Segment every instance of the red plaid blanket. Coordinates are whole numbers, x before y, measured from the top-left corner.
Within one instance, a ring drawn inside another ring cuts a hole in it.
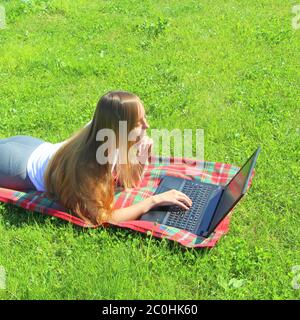
[[[182,159],[171,157],[159,157],[153,156],[150,164],[145,167],[142,180],[139,186],[128,191],[125,191],[119,188],[115,192],[115,208],[126,207],[136,203],[153,194],[163,176],[169,175],[206,182],[222,185],[225,185],[238,170],[238,167],[228,164],[195,160],[193,164],[190,163],[191,159]],[[223,235],[228,232],[230,215],[228,215],[208,238],[203,238],[184,230],[152,222],[137,220],[113,224],[105,223],[104,227],[112,226],[130,229],[144,233],[151,232],[154,237],[165,238],[175,241],[186,247],[213,247],[221,237]],[[100,227],[87,224],[81,219],[71,214],[63,207],[59,203],[51,201],[45,196],[44,192],[33,191],[27,192],[22,192],[15,190],[0,188],[0,201],[13,204],[26,209],[54,216],[65,220],[82,227]]]

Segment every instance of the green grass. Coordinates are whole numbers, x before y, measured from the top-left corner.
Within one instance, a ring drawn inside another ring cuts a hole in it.
[[[108,90],[121,89],[136,93],[143,100],[152,128],[202,128],[205,134],[205,159],[212,161],[220,161],[240,165],[259,144],[262,148],[252,188],[235,211],[231,221],[230,231],[213,250],[184,250],[177,244],[121,229],[84,230],[59,220],[23,210],[7,204],[0,204],[0,265],[5,268],[7,275],[7,290],[0,289],[0,299],[299,299],[300,291],[292,288],[293,277],[292,266],[300,265],[299,198],[299,140],[300,30],[293,30],[291,7],[298,2],[285,0],[171,1],[124,1],[69,0],[37,1],[1,0],[0,4],[5,5],[7,29],[0,30],[0,138],[23,134],[34,136],[55,143],[67,138],[91,119],[98,99]]]

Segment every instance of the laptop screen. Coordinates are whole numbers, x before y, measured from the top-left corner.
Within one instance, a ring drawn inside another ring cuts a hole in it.
[[[249,180],[252,174],[256,161],[258,155],[260,151],[259,147],[248,160],[240,170],[226,186],[223,192],[210,226],[209,229],[210,231],[215,229],[215,228],[239,200],[246,192]]]

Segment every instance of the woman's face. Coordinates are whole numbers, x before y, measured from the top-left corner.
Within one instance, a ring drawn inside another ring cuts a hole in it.
[[[146,135],[146,131],[149,127],[149,125],[147,121],[145,112],[144,107],[141,103],[139,109],[139,118],[137,127],[134,129],[137,133],[138,135],[142,137],[142,136]]]

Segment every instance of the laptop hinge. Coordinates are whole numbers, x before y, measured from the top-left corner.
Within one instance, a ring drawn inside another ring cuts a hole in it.
[[[215,190],[212,195],[208,201],[206,208],[204,210],[203,217],[201,221],[197,230],[197,234],[202,235],[200,236],[205,236],[207,233],[217,207],[221,197],[224,189],[221,186]]]

